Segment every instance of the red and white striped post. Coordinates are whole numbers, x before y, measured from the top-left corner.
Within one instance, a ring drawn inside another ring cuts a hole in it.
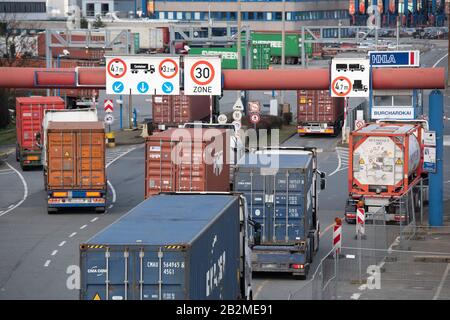
[[[342,222],[340,218],[335,218],[335,224],[333,228],[333,248],[338,256],[340,253],[340,252],[342,245]]]
[[[357,221],[356,225],[356,229],[357,235],[364,236],[365,234],[365,210],[363,207],[359,207],[357,208],[356,217]]]

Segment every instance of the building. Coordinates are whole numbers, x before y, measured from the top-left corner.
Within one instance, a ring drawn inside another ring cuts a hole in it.
[[[249,26],[253,30],[281,30],[282,26],[282,13],[284,8],[285,14],[285,24],[286,30],[298,30],[302,26],[317,26],[338,25],[340,20],[344,26],[349,24],[348,0],[287,0],[284,2],[281,0],[241,0],[240,4],[242,17],[242,22]],[[173,0],[161,1],[157,0],[153,1],[150,0],[147,6],[147,12],[144,11],[144,15],[147,14],[149,18],[154,19],[180,20],[188,22],[210,21],[216,25],[225,24],[228,22],[236,23],[239,5],[237,0],[212,0],[208,1],[200,0]]]
[[[81,10],[83,16],[89,18],[93,18],[97,16],[105,16],[109,14],[115,13],[117,17],[121,18],[130,17],[130,15],[136,15],[136,13],[141,7],[141,0],[81,0]]]
[[[34,20],[47,20],[47,6],[46,1],[33,0],[9,1],[0,0],[0,21],[11,21]]]

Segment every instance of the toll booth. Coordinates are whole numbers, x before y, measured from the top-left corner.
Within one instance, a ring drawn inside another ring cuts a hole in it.
[[[374,90],[372,94],[370,106],[370,116],[372,121],[383,119],[396,120],[407,120],[420,119],[423,114],[423,94],[422,90]]]

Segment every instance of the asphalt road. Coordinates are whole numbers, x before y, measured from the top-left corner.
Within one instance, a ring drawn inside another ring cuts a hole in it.
[[[66,285],[68,268],[78,265],[78,246],[123,215],[130,209],[143,200],[144,172],[144,153],[142,145],[137,146],[124,146],[108,150],[107,158],[109,163],[107,171],[109,182],[108,209],[105,214],[96,214],[92,212],[74,212],[58,215],[48,215],[46,211],[42,172],[38,170],[22,172],[12,154],[0,168],[0,299],[78,299],[78,291],[68,289]],[[340,137],[301,137],[295,136],[285,143],[291,146],[315,146],[321,149],[319,155],[319,169],[327,173],[327,188],[319,194],[319,218],[321,226],[321,236],[320,249],[312,267],[313,271],[321,259],[331,248],[331,226],[335,217],[342,217],[347,193],[347,162],[346,149],[338,146]],[[307,282],[280,275],[256,275],[254,281],[255,299],[286,299],[290,293],[296,291]],[[433,66],[437,61],[439,66],[446,66],[448,58],[442,58],[446,52],[438,48],[422,55],[422,65]],[[222,111],[230,111],[236,96],[236,92],[227,92],[221,102]],[[343,246],[354,244],[352,237],[354,230],[347,226],[344,230]],[[286,92],[285,96],[291,106],[295,106],[295,92]],[[270,99],[262,92],[251,92],[251,99]],[[445,173],[445,181],[450,181],[449,167],[444,165]],[[145,107],[140,111],[141,115],[150,115],[149,108]],[[450,129],[447,121],[444,134],[450,135]],[[448,97],[446,94],[445,107],[449,115]],[[445,196],[449,197],[448,183]],[[144,98],[142,105],[146,102]]]

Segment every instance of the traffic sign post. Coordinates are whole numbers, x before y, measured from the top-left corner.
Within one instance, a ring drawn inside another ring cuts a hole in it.
[[[153,95],[157,94],[172,95],[179,95],[180,89],[180,77],[179,66],[180,58],[177,56],[132,56],[115,57],[106,57],[106,94],[126,94],[130,93],[134,95]]]
[[[369,51],[369,58],[371,66],[376,67],[420,67],[420,51],[416,50],[411,51]]]
[[[335,220],[335,224],[333,227],[333,233],[332,246],[335,251],[337,257],[338,256],[339,256],[342,245],[342,223],[340,218],[336,218]]]
[[[338,58],[332,60],[331,69],[331,89],[330,87],[331,96],[336,97],[369,97],[370,87],[370,65],[368,59]]]
[[[207,95],[212,96],[221,95],[222,91],[221,62],[221,58],[214,56],[184,56],[184,93],[187,95]]]
[[[365,239],[365,209],[362,207],[358,207],[356,211],[356,237],[358,237],[361,239]]]

